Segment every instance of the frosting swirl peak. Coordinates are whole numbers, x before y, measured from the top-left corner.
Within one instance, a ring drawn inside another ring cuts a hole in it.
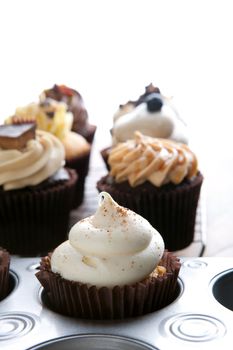
[[[56,249],[52,255],[51,262],[52,271],[57,272],[63,277],[67,279],[98,286],[98,287],[105,286],[112,287],[116,285],[121,285],[130,284],[141,281],[154,270],[163,254],[164,248],[163,240],[161,236],[144,218],[130,210],[120,206],[114,201],[108,193],[102,192],[99,196],[99,207],[94,215],[80,221],[73,226],[69,234],[69,240],[63,243]]]
[[[10,190],[17,189],[32,185],[36,185],[47,179],[54,174],[64,165],[64,148],[61,142],[56,137],[49,133],[40,130],[36,130],[36,138],[28,141],[26,145],[22,150],[12,149],[0,149],[0,185],[2,185],[5,190]]]

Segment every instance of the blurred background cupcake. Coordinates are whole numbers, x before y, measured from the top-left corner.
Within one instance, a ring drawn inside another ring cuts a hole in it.
[[[129,210],[118,205],[108,193],[100,193],[99,206],[95,214],[80,221],[73,226],[69,234],[69,239],[56,248],[52,253],[42,259],[40,270],[36,275],[44,289],[52,309],[60,313],[79,318],[94,319],[121,319],[143,315],[157,310],[171,303],[177,296],[177,282],[180,266],[179,259],[172,254],[164,250],[164,243],[160,234],[144,218]]]
[[[73,123],[73,113],[67,110],[67,106],[65,102],[59,102],[49,97],[44,99],[43,99],[38,103],[32,103],[26,106],[16,108],[15,115],[7,119],[5,123],[19,124],[23,122],[36,122],[37,127],[38,129],[48,131],[60,139],[65,149],[65,154],[66,166],[73,169],[77,172],[79,180],[76,184],[75,193],[73,197],[73,208],[77,207],[83,202],[85,187],[85,180],[88,173],[91,150],[91,144],[80,134],[71,130]]]
[[[68,107],[68,111],[72,112],[73,115],[72,130],[78,133],[84,137],[89,143],[92,143],[95,135],[96,127],[95,125],[89,124],[88,119],[88,113],[84,104],[83,98],[79,92],[65,85],[59,85],[55,84],[52,88],[44,90],[40,96],[41,103],[48,98],[50,98],[59,101],[65,102]]]
[[[176,251],[184,248],[190,245],[193,240],[194,236],[196,213],[203,177],[198,168],[197,158],[187,145],[175,142],[171,140],[159,138],[154,138],[143,135],[139,132],[135,132],[134,139],[120,143],[111,148],[108,159],[110,170],[109,174],[101,178],[97,183],[97,188],[100,192],[105,191],[109,193],[120,204],[132,210],[146,218],[160,233],[164,240],[166,248],[171,251]]]
[[[113,117],[113,126],[111,130],[112,138],[112,144],[113,146],[121,142],[123,142],[133,138],[135,131],[139,131],[144,134],[152,137],[165,138],[177,141],[177,142],[188,143],[188,135],[186,126],[172,103],[172,99],[166,97],[161,94],[160,89],[151,84],[145,88],[145,92],[138,99],[134,101],[131,100],[126,103],[119,106]],[[111,146],[101,150],[101,154],[108,168],[107,158],[111,148]]]
[[[9,288],[9,272],[10,260],[10,256],[7,250],[0,247],[0,301],[7,295]]]
[[[33,123],[15,125],[0,125],[0,245],[4,247],[13,254],[28,255],[35,255],[42,254],[61,242],[67,237],[67,232],[69,224],[69,214],[72,208],[74,191],[77,180],[77,175],[75,171],[64,167],[65,161],[64,147],[58,138],[50,133],[37,129]]]

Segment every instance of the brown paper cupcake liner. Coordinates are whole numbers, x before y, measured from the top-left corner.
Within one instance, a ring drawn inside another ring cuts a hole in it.
[[[102,159],[103,160],[105,165],[108,171],[109,169],[110,171],[110,167],[108,163],[108,159],[111,148],[112,147],[109,147],[102,149],[100,152]]]
[[[160,309],[171,303],[178,295],[177,281],[180,267],[179,259],[170,253],[165,251],[163,258],[161,260],[160,265],[165,266],[167,271],[165,275],[158,277],[149,276],[148,278],[141,282],[121,287],[117,285],[113,288],[104,287],[98,288],[95,286],[88,286],[79,282],[69,281],[63,278],[58,274],[52,272],[50,265],[50,256],[42,258],[40,271],[35,275],[42,285],[49,300],[49,305],[54,311],[77,318],[94,319],[121,319],[143,315]]]
[[[62,242],[67,239],[69,223],[69,214],[71,209],[73,198],[73,194],[77,178],[76,171],[69,169],[69,179],[62,181],[58,180],[53,183],[47,183],[43,186],[37,186],[20,190],[10,191],[5,191],[1,190],[0,195],[0,244],[13,254],[25,255],[29,256],[38,255],[43,255]]]
[[[104,191],[108,192],[119,205],[129,208],[142,216],[150,222],[152,226],[156,228],[162,236],[164,240],[166,248],[170,251],[176,251],[184,248],[190,245],[194,239],[195,227],[196,213],[203,177],[200,172],[193,181],[186,180],[181,185],[174,185],[170,184],[157,188],[148,182],[133,188],[126,182],[117,185],[110,176],[106,176],[100,179],[97,183],[97,188],[99,192]]]
[[[4,249],[0,247],[0,301],[7,295],[9,288],[9,273],[10,257],[9,253]]]
[[[85,181],[88,174],[89,168],[90,157],[91,151],[90,152],[79,157],[73,158],[72,160],[68,160],[66,161],[66,165],[67,167],[75,170],[78,175],[79,180],[76,184],[76,186],[74,192],[72,208],[73,209],[77,208],[83,202],[85,190]]]
[[[79,122],[74,122],[72,127],[72,131],[76,132],[80,134],[86,139],[88,143],[92,144],[93,142],[96,130],[96,125],[89,124],[85,125],[82,129],[80,129],[79,124]]]

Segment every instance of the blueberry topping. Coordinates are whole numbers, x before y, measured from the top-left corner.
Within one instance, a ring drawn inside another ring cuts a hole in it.
[[[163,105],[163,101],[160,94],[158,93],[150,93],[145,99],[146,104],[147,102],[147,107],[148,111],[153,112],[160,111]]]

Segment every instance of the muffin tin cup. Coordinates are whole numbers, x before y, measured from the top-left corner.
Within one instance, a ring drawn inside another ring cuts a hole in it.
[[[0,302],[0,348],[4,350],[24,350],[29,349],[33,350],[40,349],[44,350],[77,349],[119,349],[123,350],[142,349],[166,350],[170,348],[180,350],[195,349],[216,350],[221,348],[228,349],[233,334],[232,313],[231,307],[228,302],[232,295],[233,283],[231,279],[233,271],[233,258],[181,258],[182,264],[178,281],[179,285],[177,296],[170,304],[158,310],[145,315],[132,317],[121,320],[89,320],[66,316],[52,310],[48,302],[48,297],[35,276],[39,266],[40,258],[19,258],[13,255],[11,265],[11,272],[14,282],[10,294]],[[218,298],[216,291],[221,294],[222,288],[222,283],[226,290],[220,298],[227,301],[225,305]]]
[[[165,252],[160,264],[166,268],[167,272],[165,276],[149,277],[143,281],[133,285],[117,286],[113,288],[90,286],[85,284],[67,280],[56,274],[51,271],[50,262],[50,257],[43,258],[41,264],[41,269],[36,275],[44,288],[49,300],[49,303],[54,310],[63,314],[75,317],[89,319],[122,319],[146,314],[159,309],[171,303],[176,297],[178,293],[177,277],[179,272],[180,266],[179,260],[169,252]]]

